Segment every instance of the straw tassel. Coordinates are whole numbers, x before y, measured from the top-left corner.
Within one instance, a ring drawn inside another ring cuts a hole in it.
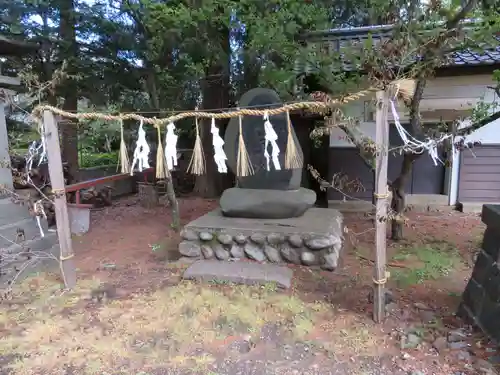
[[[287,135],[287,143],[285,157],[285,169],[301,169],[303,166],[303,159],[298,149],[292,130],[292,125],[289,112],[287,110],[286,114],[288,134]]]
[[[190,163],[188,167],[188,171],[192,174],[197,175],[202,175],[205,171],[205,160],[202,142],[200,135],[199,128],[198,117],[195,117],[196,134],[196,138],[192,156]]]
[[[156,178],[161,180],[166,178],[165,167],[165,156],[162,142],[160,125],[159,124],[155,124],[155,126],[157,130],[158,141],[158,145],[156,159]]]
[[[124,138],[124,133],[123,122],[124,121],[120,120],[120,133],[121,137],[120,146],[120,152],[119,161],[121,169],[121,173],[123,174],[130,173],[130,162],[129,160],[127,147]]]
[[[255,174],[254,173],[254,170],[248,153],[244,142],[242,130],[242,117],[240,114],[239,119],[239,140],[237,160],[237,176],[243,177]]]

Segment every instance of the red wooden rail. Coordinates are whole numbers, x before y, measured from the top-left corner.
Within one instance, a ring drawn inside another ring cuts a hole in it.
[[[71,192],[76,192],[75,197],[75,201],[76,205],[80,205],[80,190],[83,189],[93,187],[102,184],[106,183],[125,179],[131,177],[129,173],[123,174],[118,174],[85,181],[79,182],[74,184],[68,185],[64,188],[66,193]],[[143,175],[144,181],[147,182],[148,180],[148,174],[154,171],[154,168],[150,168],[141,172]]]

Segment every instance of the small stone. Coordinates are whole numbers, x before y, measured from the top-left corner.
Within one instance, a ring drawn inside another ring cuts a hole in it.
[[[463,361],[469,361],[471,359],[471,355],[468,351],[462,350],[461,350],[456,353],[456,355],[458,360]]]
[[[183,255],[187,257],[197,257],[201,256],[201,249],[199,244],[195,242],[189,241],[182,241],[179,245],[179,252]]]
[[[267,242],[271,245],[278,245],[282,244],[285,240],[285,239],[284,235],[277,233],[272,233],[267,236]]]
[[[212,241],[213,239],[213,235],[212,233],[203,231],[204,232],[200,232],[199,237],[202,241]]]
[[[247,256],[251,259],[261,262],[266,260],[264,253],[260,247],[252,243],[246,243],[244,247],[244,251]]]
[[[282,261],[280,254],[280,252],[275,248],[271,246],[267,245],[265,245],[264,248],[264,252],[268,260],[273,263],[281,263]]]
[[[244,249],[240,246],[236,244],[233,244],[232,248],[231,246],[230,254],[233,258],[242,259],[240,258],[245,258],[245,254]]]
[[[182,238],[188,241],[194,241],[198,240],[198,234],[194,231],[190,229],[183,229],[180,234]]]
[[[436,318],[435,314],[431,311],[426,310],[422,310],[418,312],[423,323],[427,323],[434,322]]]
[[[457,350],[467,348],[468,346],[467,342],[459,341],[457,342],[450,342],[448,343],[448,347],[453,350]]]
[[[297,264],[297,265],[301,264],[301,260],[299,252],[295,249],[284,245],[281,249],[281,254],[284,259],[288,262],[293,264]]]
[[[303,246],[303,240],[300,235],[296,234],[295,234],[288,236],[288,241],[291,246],[297,248],[299,248]]]
[[[301,255],[301,262],[305,265],[309,266],[316,265],[317,263],[317,259],[314,253],[306,251],[303,251]]]
[[[446,337],[441,336],[437,338],[436,338],[433,343],[432,346],[439,352],[441,352],[447,348],[447,341]]]
[[[210,246],[206,245],[202,245],[201,247],[201,251],[205,259],[209,259],[213,258],[214,254],[214,252]]]
[[[246,243],[247,241],[247,237],[241,234],[234,236],[234,241],[238,244],[242,245]]]
[[[451,342],[456,342],[466,340],[468,336],[467,333],[462,330],[458,329],[459,330],[454,330],[449,332],[448,335],[448,341]]]
[[[423,303],[417,302],[418,303],[414,303],[414,307],[420,310],[433,310],[430,307]]]
[[[305,240],[305,244],[309,249],[314,250],[319,250],[331,247],[338,242],[338,239],[332,236],[328,236],[330,237],[322,237],[312,238],[306,241]]]
[[[425,375],[422,371],[414,370],[416,371],[412,371],[408,374],[411,375]]]
[[[407,337],[403,336],[401,342],[401,349],[412,349],[416,348],[420,345],[421,341],[421,338],[417,335],[411,333],[406,336]]]
[[[255,233],[250,236],[251,241],[252,241],[256,244],[260,245],[264,245],[266,238],[263,234],[259,233]]]
[[[223,248],[220,244],[216,244],[213,246],[213,250],[215,254],[215,257],[220,260],[228,260],[230,257],[230,255],[228,251]]]
[[[221,244],[226,245],[230,245],[233,243],[232,236],[228,234],[219,234],[217,237],[218,240]]]
[[[338,252],[331,252],[333,253],[328,253],[324,255],[323,256],[323,262],[321,266],[322,269],[325,270],[330,271],[334,271],[337,267],[338,262],[339,254]]]
[[[401,357],[403,360],[407,360],[411,358],[411,355],[405,352],[403,353],[402,353]]]

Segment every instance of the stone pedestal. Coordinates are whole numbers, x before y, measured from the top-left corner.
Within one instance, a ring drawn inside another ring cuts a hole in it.
[[[183,240],[179,246],[179,251],[183,256],[195,259],[217,259],[222,261],[248,259],[260,262],[301,264],[308,266],[317,266],[332,272],[337,267],[343,239],[343,222],[341,213],[335,209],[311,208],[302,216],[294,218],[282,219],[262,219],[232,218],[223,216],[219,208],[191,222],[185,226],[181,234]]]
[[[476,325],[489,336],[500,343],[500,233],[500,205],[483,205],[482,216],[482,220],[487,226],[483,239],[482,245],[469,282],[464,292],[459,310],[458,315]]]

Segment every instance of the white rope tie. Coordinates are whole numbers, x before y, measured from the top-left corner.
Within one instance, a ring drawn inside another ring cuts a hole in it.
[[[227,157],[224,151],[223,147],[225,143],[223,139],[219,134],[219,130],[215,123],[215,118],[212,118],[211,127],[211,132],[213,136],[212,140],[214,151],[214,159],[219,173],[227,173],[227,167],[226,163]]]
[[[279,156],[280,150],[277,143],[278,136],[273,127],[269,119],[268,111],[266,111],[263,117],[264,121],[265,136],[265,140],[264,155],[266,159],[266,163],[267,171],[270,171],[270,156],[273,162],[273,167],[274,165],[275,170],[281,170],[281,168],[279,160]],[[271,144],[271,155],[268,152],[268,145]]]
[[[165,158],[168,170],[173,170],[174,167],[177,166],[177,150],[176,148],[178,137],[175,133],[176,128],[173,122],[169,122],[167,126],[167,130],[165,138]]]
[[[395,104],[393,100],[391,100],[390,103],[394,122],[399,135],[404,143],[404,150],[409,151],[415,154],[421,154],[427,151],[433,162],[436,167],[438,163],[445,164],[439,157],[438,152],[438,145],[453,136],[444,134],[439,139],[435,140],[428,138],[426,142],[420,141],[414,137],[401,125],[399,116],[396,109]]]
[[[147,142],[146,137],[146,133],[143,127],[143,121],[141,121],[139,126],[137,139],[136,143],[136,147],[134,151],[134,156],[131,168],[130,174],[133,175],[134,170],[137,165],[139,171],[141,172],[145,169],[150,168],[149,162],[149,158],[150,148]]]

